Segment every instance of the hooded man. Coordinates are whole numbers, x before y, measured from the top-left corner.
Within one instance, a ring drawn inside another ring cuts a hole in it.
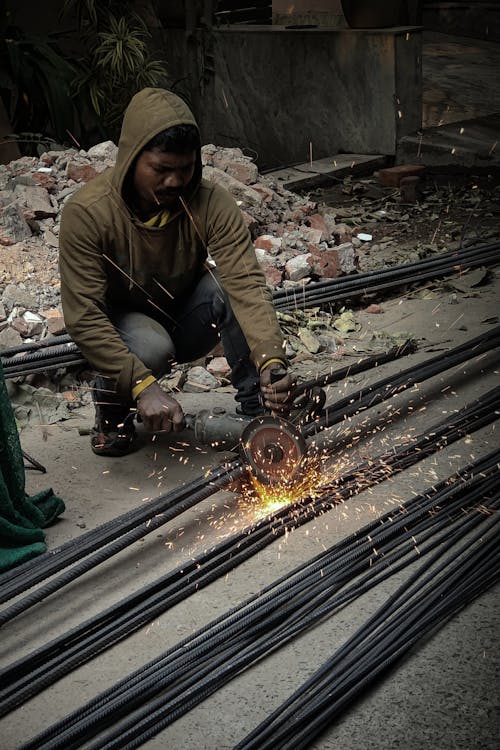
[[[225,189],[202,179],[199,131],[191,111],[181,99],[167,90],[146,88],[134,96],[125,112],[115,167],[99,175],[75,194],[63,211],[60,232],[60,268],[63,311],[68,332],[98,373],[93,392],[97,415],[90,443],[97,455],[120,456],[134,449],[135,435],[133,417],[136,412],[150,431],[183,430],[185,416],[179,403],[160,388],[157,379],[169,371],[172,362],[190,362],[210,352],[221,338],[239,404],[237,412],[252,417],[266,409],[279,414],[288,413],[292,381],[284,352],[284,343],[265,278],[256,258],[248,230],[234,199]]]

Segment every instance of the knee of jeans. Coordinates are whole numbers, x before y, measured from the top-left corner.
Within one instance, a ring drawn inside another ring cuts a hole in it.
[[[228,314],[232,314],[228,296],[222,286],[219,275],[215,270],[212,270],[205,274],[200,283],[198,290],[207,301],[210,301],[212,321],[220,325],[224,324]]]
[[[155,332],[151,331],[143,335],[140,340],[129,342],[129,348],[152,372],[156,377],[160,377],[170,371],[172,362],[175,358],[175,347],[170,339]]]

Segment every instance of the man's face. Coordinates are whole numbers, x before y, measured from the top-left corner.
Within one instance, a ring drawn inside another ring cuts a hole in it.
[[[153,149],[142,153],[138,158],[135,167],[133,179],[134,196],[140,208],[145,211],[152,211],[156,208],[165,208],[170,209],[176,206],[183,192],[193,177],[196,161],[196,151],[180,154]]]

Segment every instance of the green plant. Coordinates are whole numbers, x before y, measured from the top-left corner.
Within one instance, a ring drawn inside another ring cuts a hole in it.
[[[50,141],[56,140],[61,143],[67,143],[79,129],[78,122],[78,113],[72,92],[73,82],[79,73],[77,64],[70,61],[63,55],[59,47],[59,34],[38,35],[25,33],[21,28],[11,23],[8,14],[3,14],[2,21],[0,43],[0,94],[14,132],[25,131],[40,133]],[[36,149],[27,146],[24,150],[29,153]]]
[[[133,94],[146,86],[161,86],[167,84],[165,64],[151,53],[151,36],[143,19],[134,9],[136,3],[111,0],[66,0],[64,10],[66,14],[73,14],[87,52],[80,61],[81,71],[76,77],[74,83],[76,93],[88,92],[93,109],[110,137],[116,139],[124,110]]]

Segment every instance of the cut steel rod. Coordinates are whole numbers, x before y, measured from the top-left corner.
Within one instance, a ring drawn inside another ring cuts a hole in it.
[[[331,498],[313,501],[304,507],[296,506],[283,510],[261,522],[252,529],[245,529],[240,534],[199,558],[185,563],[178,569],[124,600],[100,615],[84,623],[40,650],[0,672],[0,681],[5,687],[0,693],[0,711],[3,715],[77,666],[158,616],[168,608],[242,562],[290,529],[295,528],[312,519],[329,503],[331,507],[339,502],[348,500],[367,486],[387,478],[387,467],[392,465],[391,476],[424,457],[439,446],[444,434],[448,436],[445,444],[450,444],[466,430],[469,434],[485,423],[478,420],[477,403],[430,430],[430,437],[424,436],[410,446],[374,459],[369,466],[358,466],[345,481],[337,480]],[[496,389],[496,397],[483,399],[483,416],[491,419],[500,403],[500,389]],[[496,467],[495,461],[489,465],[484,461],[479,467],[484,477]],[[351,479],[352,475],[365,477],[362,485],[356,478]],[[435,488],[443,491],[448,483],[442,483]],[[374,528],[389,518],[389,512]],[[463,471],[462,482],[467,471]]]
[[[4,580],[0,602],[6,601],[45,577],[48,569],[52,572],[68,565],[84,555],[88,549],[95,549],[97,536],[101,549],[90,558],[82,561],[73,569],[0,613],[0,625],[4,624],[23,611],[118,552],[134,541],[159,527],[213,492],[206,489],[210,479],[203,484],[199,479],[195,486],[191,483],[190,490],[194,495],[188,499],[189,491],[184,491],[181,502],[176,492],[174,501],[170,500],[168,494],[151,504],[144,520],[144,515],[140,516],[143,526],[131,531],[134,524],[128,523],[129,534],[125,536],[124,525],[118,518],[110,530],[105,528],[106,533],[92,532],[74,541],[75,545],[63,545],[63,552],[56,561],[54,552],[50,561],[46,556],[39,561],[33,574],[33,565],[25,567],[26,575],[23,580],[14,575],[9,586],[9,579],[0,578],[0,585]],[[443,356],[433,358],[392,378],[387,378],[337,403],[335,409],[327,409],[324,416],[304,428],[304,434],[310,435],[341,420],[363,408],[377,404],[406,388],[496,346],[500,343],[500,326],[487,335],[479,336],[455,348]],[[219,488],[229,481],[226,475],[222,480],[212,479],[211,484]],[[233,471],[234,478],[243,472],[242,462],[236,462]],[[103,547],[104,541],[109,542],[115,538],[114,544]],[[157,510],[160,503],[161,511]]]
[[[307,680],[299,689],[239,744],[235,750],[272,750],[307,747],[324,728],[381,673],[402,656],[421,638],[498,580],[500,575],[500,557],[498,551],[498,511],[496,517],[486,522],[476,538],[467,542],[451,558],[444,561],[438,570],[431,566],[444,554],[442,550],[397,591],[369,621]]]
[[[313,282],[306,286],[290,290],[278,289],[273,292],[273,304],[277,310],[289,310],[305,308],[325,304],[331,304],[368,293],[372,294],[405,284],[417,283],[429,279],[452,274],[480,266],[496,265],[499,261],[500,242],[494,242],[486,245],[446,252],[439,255],[385,269],[356,274],[338,279]],[[70,365],[85,364],[86,360],[71,339],[66,335],[36,342],[31,342],[4,350],[1,355],[5,378],[10,378]],[[68,358],[60,362],[51,361],[61,355],[61,345],[66,342]],[[29,352],[22,356],[14,356],[22,352]]]
[[[397,557],[385,556],[385,549],[374,536],[370,526],[369,536],[359,532],[359,544],[365,547],[368,557],[360,563],[360,553],[348,552],[348,559],[338,558],[336,545],[314,561],[311,582],[303,573],[309,564],[293,571],[281,586],[271,585],[264,596],[254,597],[171,649],[161,657],[119,683],[27,744],[25,748],[57,748],[78,747],[115,720],[132,712],[130,720],[122,721],[118,729],[110,729],[92,748],[113,748],[136,747],[162,729],[273,648],[289,640],[345,603],[347,595],[338,589],[352,580],[352,572],[365,569],[365,576],[380,582],[379,569],[389,575],[403,563],[403,558],[396,552]],[[483,490],[490,479],[489,491],[498,484],[498,455],[492,457],[495,471],[488,477],[482,477],[479,462],[468,468],[475,478],[465,486],[453,485],[453,478],[442,491],[427,490],[416,505],[417,526],[412,527],[412,515],[405,506],[400,510],[405,541],[411,533],[418,534],[412,546],[403,541],[407,564],[433,550],[439,542],[446,550],[469,530],[488,521],[487,508],[499,506],[497,497],[487,498]],[[442,499],[446,495],[462,492],[461,502],[455,504],[455,515],[451,518],[451,509]],[[423,505],[427,508],[425,527],[436,531],[420,544],[420,536],[424,533],[422,523]],[[365,590],[364,586],[352,584],[348,600],[352,600]],[[481,512],[463,513],[468,503],[480,502]],[[386,533],[386,524],[381,524],[379,533]],[[318,596],[323,597],[323,604],[318,607]],[[481,528],[480,537],[486,536]]]

